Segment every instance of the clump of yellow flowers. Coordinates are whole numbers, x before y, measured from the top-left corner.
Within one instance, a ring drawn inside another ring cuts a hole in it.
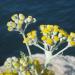
[[[52,70],[44,69],[43,73],[41,73],[42,69],[42,67],[39,61],[40,60],[34,59],[32,62],[28,56],[26,56],[23,52],[19,53],[22,55],[18,58],[14,56],[12,57],[7,58],[4,64],[4,68],[6,69],[2,72],[0,70],[0,75],[40,75],[38,74],[43,75],[54,75],[54,72]]]
[[[37,42],[37,38],[36,31],[34,30],[30,31],[32,32],[27,33],[27,37],[25,39],[24,37],[23,43],[28,43],[28,45],[32,45],[32,43],[36,43]]]
[[[61,54],[67,49],[70,47],[74,47],[75,45],[75,33],[73,32],[70,33],[70,34],[66,32],[66,31],[62,29],[57,25],[53,25],[47,24],[48,25],[42,24],[41,23],[39,30],[40,28],[40,38],[39,36],[39,35],[38,35],[36,30],[32,30],[32,31],[27,33],[25,32],[27,28],[31,23],[35,23],[36,22],[36,18],[34,18],[31,16],[29,16],[27,17],[20,13],[19,14],[15,14],[12,16],[10,21],[8,22],[7,23],[8,31],[17,31],[22,35],[23,39],[23,44],[25,44],[27,48],[29,55],[30,56],[24,56],[23,52],[21,55],[22,57],[18,59],[19,58],[14,57],[10,58],[8,58],[4,64],[8,69],[10,68],[13,74],[15,72],[15,75],[18,75],[16,74],[21,75],[54,75],[54,73],[49,72],[48,68],[47,70],[48,65],[52,59]],[[35,60],[37,61],[33,60],[32,55],[30,48],[30,46],[34,46],[33,45],[39,48],[44,51],[45,57],[44,68],[42,68],[39,62],[40,61]],[[54,51],[57,50],[58,50],[59,46],[63,44],[64,43],[66,43],[65,46],[66,44],[65,48],[64,48],[56,53],[54,55]],[[8,74],[11,75],[12,75],[12,74]]]
[[[40,25],[40,28],[42,35],[41,39],[44,46],[44,49],[42,48],[38,45],[37,46],[42,49],[43,49],[46,55],[46,66],[50,60],[51,59],[55,57],[60,54],[68,48],[74,46],[75,46],[75,33],[73,32],[72,32],[69,34],[58,26],[59,25]],[[64,43],[67,43],[67,46],[63,49],[58,52],[59,53],[54,54],[52,53],[56,50],[57,50],[60,45]],[[45,49],[47,50],[44,50]]]
[[[35,23],[36,21],[36,19],[31,16],[25,17],[23,14],[19,13],[20,14],[15,14],[11,17],[11,21],[7,22],[8,30],[9,31],[20,31],[22,29],[24,22],[26,24],[26,28],[28,24],[29,25],[31,23]]]

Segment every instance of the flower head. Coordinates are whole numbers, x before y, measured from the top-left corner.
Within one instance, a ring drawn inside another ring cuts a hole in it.
[[[73,32],[71,32],[70,35],[69,35],[67,40],[69,45],[71,46],[75,46],[75,33]]]
[[[47,38],[46,41],[47,44],[49,45],[53,45],[53,40],[51,38]]]
[[[75,33],[73,32],[71,32],[70,35],[72,38],[75,38]]]
[[[51,45],[55,45],[53,44],[68,42],[66,41],[70,38],[68,36],[70,35],[65,31],[62,29],[60,29],[58,25],[51,25],[47,24],[49,25],[40,25],[40,29],[42,34],[41,40],[45,43],[43,44]],[[70,37],[73,37],[74,39],[74,35],[75,36],[73,32],[72,34],[71,32]]]
[[[42,36],[41,39],[43,41],[45,41],[47,38],[47,36]]]
[[[19,31],[25,29],[23,27],[25,26],[26,27],[30,24],[33,23],[37,22],[36,21],[36,19],[31,16],[29,16],[26,18],[23,14],[19,13],[20,14],[15,14],[11,16],[11,21],[10,21],[7,23],[8,31]],[[25,25],[23,24],[25,23]],[[27,26],[26,26],[26,25],[27,25]]]
[[[37,42],[37,38],[36,31],[34,30],[32,31],[28,33],[27,32],[27,36],[28,37],[24,38],[23,43],[26,43],[30,45]]]
[[[69,44],[71,46],[75,46],[75,41],[70,41]]]
[[[24,22],[25,17],[24,16],[23,14],[15,14],[11,17],[11,21],[7,22],[8,31],[16,31],[14,30],[19,31],[21,29]]]
[[[58,36],[54,36],[53,40],[55,41],[53,42],[57,42],[56,43],[60,40]]]
[[[8,29],[8,31],[12,31],[16,28],[16,24],[12,21],[10,21],[7,23]]]
[[[42,34],[45,35],[50,35],[50,33],[51,33],[53,29],[53,25],[40,25],[40,29]]]
[[[61,33],[62,36],[68,37],[68,33],[62,29],[61,30],[60,28],[59,33]]]
[[[25,23],[30,24],[31,23],[35,23],[36,21],[36,19],[31,16],[29,16],[25,19]]]
[[[24,21],[25,17],[24,15],[20,13],[19,15],[19,19],[22,21]]]
[[[55,33],[58,33],[59,31],[59,26],[55,25],[54,24],[53,30],[54,28],[53,32]]]

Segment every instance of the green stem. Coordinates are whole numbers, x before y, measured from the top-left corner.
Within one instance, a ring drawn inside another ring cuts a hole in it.
[[[29,47],[27,43],[26,42],[26,46],[29,54],[30,59],[32,60],[32,55]],[[24,39],[25,38],[26,38],[24,33],[22,31],[21,33]]]
[[[67,45],[66,47],[54,55],[53,55],[51,59],[52,59],[58,55],[63,52],[71,46]]]
[[[39,48],[44,51],[47,50],[45,49],[39,45],[37,44],[35,44],[33,45]]]
[[[26,28],[27,28],[29,24],[28,22],[25,26],[23,31],[25,32]]]

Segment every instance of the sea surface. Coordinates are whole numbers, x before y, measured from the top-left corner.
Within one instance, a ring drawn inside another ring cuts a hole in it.
[[[5,61],[7,57],[13,56],[17,56],[18,57],[20,53],[20,51],[24,51],[27,55],[28,54],[27,51],[26,46],[22,43],[23,39],[21,35],[17,32],[9,32],[7,31],[7,27],[6,25],[8,21],[9,21],[11,16],[16,13],[22,13],[26,16],[30,15],[36,18],[37,20],[38,21],[34,24],[30,25],[31,26],[27,29],[27,33],[28,32],[33,29],[39,30],[40,23],[41,24],[56,24],[58,25],[69,33],[72,31],[73,32],[75,32],[75,0],[0,0],[0,65],[2,65],[4,61]],[[75,48],[70,48],[64,52],[64,55],[68,55],[75,56]],[[33,54],[36,53],[43,53],[40,49],[35,47],[31,47],[31,51]]]

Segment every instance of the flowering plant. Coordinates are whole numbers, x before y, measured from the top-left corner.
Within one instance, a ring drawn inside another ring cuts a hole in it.
[[[58,26],[59,25],[53,25],[47,24],[49,25],[43,25],[45,24],[40,25],[40,31],[41,37],[42,38],[38,39],[37,31],[36,30],[32,30],[32,31],[27,33],[27,35],[25,32],[27,28],[31,23],[35,23],[36,21],[36,19],[31,16],[26,17],[22,14],[21,13],[19,14],[15,14],[11,17],[11,21],[7,22],[8,31],[17,31],[21,34],[23,38],[23,42],[26,46],[29,54],[29,57],[27,57],[23,54],[25,53],[21,53],[21,56],[23,56],[19,59],[15,57],[10,58],[6,60],[5,65],[9,65],[10,67],[13,66],[12,69],[15,68],[15,69],[18,73],[19,70],[19,73],[17,74],[22,75],[48,75],[46,74],[49,73],[47,68],[49,63],[51,62],[49,61],[61,54],[67,49],[70,47],[71,47],[75,46],[75,33],[73,32],[72,32],[69,34]],[[44,69],[40,69],[42,68],[38,60],[33,60],[32,55],[30,48],[30,46],[34,46],[33,45],[39,48],[44,51],[45,57]],[[68,44],[64,47],[66,48],[64,48],[58,52],[54,54],[54,51],[58,50],[59,46],[62,44],[64,43]],[[52,74],[48,74],[49,75],[55,74],[52,71]],[[45,74],[44,73],[44,72],[48,72]],[[28,71],[27,69],[28,66]],[[26,67],[26,72],[25,70]],[[11,63],[12,61],[12,65]],[[39,71],[38,69],[39,67]],[[34,74],[33,72],[34,70]],[[31,65],[33,66],[30,66]]]

